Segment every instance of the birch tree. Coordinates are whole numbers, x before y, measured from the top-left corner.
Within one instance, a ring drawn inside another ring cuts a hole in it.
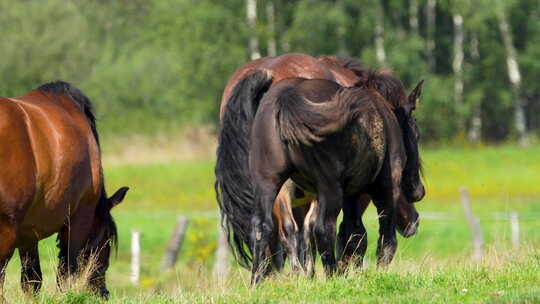
[[[505,49],[507,70],[509,80],[512,88],[512,92],[514,103],[514,127],[519,139],[520,144],[523,146],[527,146],[529,142],[526,118],[525,113],[525,102],[521,94],[522,77],[519,65],[517,59],[517,53],[514,44],[512,34],[503,5],[500,0],[496,3],[499,4],[496,9],[497,20],[503,43]]]
[[[418,14],[418,0],[410,0],[409,3],[409,26],[411,30],[412,31],[417,34],[418,34],[419,29]]]
[[[380,0],[375,0],[376,5],[375,10],[376,8],[375,17],[375,42],[376,58],[380,66],[385,65],[386,61],[386,53],[384,45],[384,11]]]
[[[482,135],[482,102],[476,102],[472,107],[472,113],[470,127],[468,133],[468,137],[471,142],[480,142]],[[480,57],[478,35],[475,31],[471,34],[470,47],[470,54],[473,64],[478,64]]]
[[[267,0],[266,7],[266,14],[268,25],[268,29],[269,35],[267,44],[267,48],[268,56],[276,56],[277,53],[276,34],[275,8],[274,0]]]
[[[427,58],[430,69],[433,71],[435,70],[435,53],[434,55],[435,47],[436,13],[436,0],[427,0],[426,11],[427,28],[426,51]]]
[[[251,60],[259,59],[261,56],[259,49],[259,43],[256,30],[257,22],[257,0],[246,0],[247,22],[249,30],[249,52]]]
[[[344,0],[337,0],[337,6],[342,17],[340,20],[337,31],[338,46],[338,54],[341,55],[349,55],[347,49],[345,41],[346,37],[346,13],[344,5]]]
[[[464,42],[464,33],[463,18],[460,13],[457,12],[453,14],[454,34],[454,53],[452,65],[454,74],[454,102],[457,109],[460,117],[458,125],[462,130],[464,127],[463,110],[464,102],[463,98],[464,88],[463,69],[464,55],[463,40]]]

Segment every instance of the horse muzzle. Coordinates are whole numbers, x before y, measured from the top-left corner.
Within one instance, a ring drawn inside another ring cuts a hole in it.
[[[407,224],[401,224],[396,225],[396,229],[403,237],[408,238],[413,236],[417,233],[419,225],[419,214],[415,212],[415,215],[413,219],[407,222]]]
[[[417,188],[413,191],[412,196],[410,199],[410,202],[413,203],[421,201],[425,196],[426,193],[425,188],[423,185],[419,185],[421,186],[415,187]]]

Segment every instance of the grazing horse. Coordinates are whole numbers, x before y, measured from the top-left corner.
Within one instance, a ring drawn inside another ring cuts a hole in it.
[[[242,266],[250,267],[251,260],[250,243],[251,219],[253,212],[253,193],[248,166],[249,139],[254,117],[262,97],[274,83],[283,79],[298,77],[310,79],[318,78],[335,81],[343,86],[352,86],[365,79],[368,71],[353,60],[341,60],[334,57],[325,56],[316,58],[305,54],[285,54],[277,57],[265,57],[250,62],[239,68],[231,77],[226,86],[221,100],[219,140],[215,172],[216,176],[215,190],[222,217],[222,224],[229,237],[228,241],[237,259]],[[296,244],[304,239],[296,240],[297,230],[301,228],[310,206],[301,206],[312,202],[301,190],[299,199],[295,198],[293,187],[280,191],[274,211],[274,216],[279,223],[274,232],[271,244],[271,251],[275,266],[279,269],[282,264],[277,253],[280,248],[279,239],[295,265],[295,257],[290,253],[297,251]],[[367,243],[366,234],[361,218],[370,201],[368,196],[359,197],[357,205],[351,205],[349,217],[345,217],[340,229],[339,247],[343,252],[344,260],[348,260],[348,256],[354,252],[363,257]],[[405,204],[399,210],[398,221],[404,224],[397,227],[408,227],[398,230],[406,237],[414,234],[418,223],[418,215],[413,205]],[[391,95],[398,95],[392,89],[381,86],[381,90]],[[297,202],[292,211],[294,218],[291,217],[291,205],[286,205],[293,201]],[[356,234],[363,230],[359,238]],[[349,244],[352,249],[344,249]]]
[[[339,212],[343,209],[346,217],[349,211],[345,206],[355,204],[359,194],[368,193],[381,213],[380,226],[381,237],[379,242],[380,262],[384,263],[388,256],[393,256],[393,252],[386,253],[389,244],[395,242],[396,209],[400,201],[405,200],[410,203],[420,200],[425,195],[419,175],[418,135],[412,112],[415,108],[422,83],[395,109],[379,92],[381,84],[377,73],[371,72],[366,81],[361,87],[346,88],[332,81],[318,79],[312,80],[297,78],[286,79],[274,84],[262,99],[253,124],[249,153],[250,173],[253,183],[255,205],[252,220],[251,242],[253,250],[252,284],[257,284],[265,267],[267,250],[274,227],[272,209],[277,195],[285,181],[290,178],[302,188],[317,195],[316,219],[312,228],[317,247],[327,274],[334,274],[337,264],[335,254],[336,222]]]
[[[102,169],[99,140],[91,102],[80,90],[66,82],[47,83],[19,98],[0,98],[0,141],[3,147],[0,153],[2,172],[0,179],[0,302],[6,266],[14,251],[18,247],[22,265],[21,284],[24,291],[36,294],[40,289],[42,281],[37,242],[58,232],[57,243],[60,251],[57,277],[59,284],[77,271],[92,259],[96,264],[92,266],[88,284],[91,289],[102,297],[108,297],[108,291],[105,284],[105,273],[108,267],[111,248],[117,241],[116,225],[110,213],[111,209],[122,201],[129,188],[123,187],[110,197],[106,194]]]

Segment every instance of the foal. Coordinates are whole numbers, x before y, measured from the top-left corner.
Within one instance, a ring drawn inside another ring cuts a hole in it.
[[[285,180],[289,178],[306,191],[317,194],[318,206],[313,231],[317,247],[327,274],[332,274],[336,268],[335,246],[336,236],[336,219],[342,208],[353,203],[360,193],[370,194],[378,208],[385,211],[380,224],[383,243],[380,250],[384,250],[384,243],[395,241],[395,218],[397,203],[401,198],[412,202],[410,193],[404,193],[401,186],[402,174],[408,164],[407,157],[418,158],[418,150],[410,147],[404,143],[404,136],[415,136],[410,132],[405,132],[391,106],[377,91],[377,83],[369,78],[362,87],[345,88],[332,81],[292,78],[283,80],[273,85],[263,98],[255,118],[251,136],[250,157],[250,171],[253,181],[255,197],[255,211],[252,221],[251,241],[253,253],[252,284],[258,283],[264,268],[265,255],[273,228],[272,209],[275,198]],[[418,87],[409,97],[401,112],[409,119],[416,104]],[[410,139],[408,143],[418,143],[416,139]]]

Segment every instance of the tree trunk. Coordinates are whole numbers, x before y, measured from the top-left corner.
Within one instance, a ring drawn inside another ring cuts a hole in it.
[[[468,137],[471,142],[479,142],[482,137],[482,105],[481,101],[477,102],[473,105],[471,123],[470,128],[468,133]],[[471,36],[472,36],[471,41],[471,57],[474,64],[478,64],[480,56],[478,43],[478,39],[477,35],[474,31]]]
[[[344,1],[342,0],[337,0],[336,4],[340,11],[344,18],[340,18],[340,20],[339,25],[337,30],[338,40],[338,50],[337,54],[339,55],[346,56],[349,54],[348,53],[345,41],[346,29],[346,11],[344,5]]]
[[[519,137],[519,141],[522,146],[527,146],[529,142],[527,126],[524,106],[525,102],[521,96],[521,74],[518,62],[517,61],[517,53],[513,43],[513,38],[508,23],[507,18],[502,7],[497,10],[497,16],[500,30],[506,54],[506,60],[509,80],[511,84],[514,101],[514,119],[515,129]]]
[[[379,65],[385,65],[386,59],[386,54],[384,46],[384,13],[382,5],[381,0],[376,0],[376,14],[375,37],[375,43],[376,55]]]
[[[428,63],[431,71],[435,71],[436,64],[434,55],[435,45],[435,37],[436,15],[436,0],[428,0],[426,7],[427,31],[426,56],[427,54]]]
[[[464,108],[463,99],[464,85],[463,74],[463,70],[464,52],[463,48],[464,34],[463,19],[460,14],[454,14],[453,18],[454,30],[454,56],[453,60],[454,84],[454,100],[458,115],[459,119],[458,126],[460,130],[465,130],[465,121],[463,118],[463,106]]]
[[[418,34],[419,27],[418,18],[418,0],[410,0],[409,3],[409,24],[411,31],[412,31],[416,34]]]
[[[268,56],[276,56],[277,53],[276,34],[275,8],[274,0],[267,0],[266,9],[266,13],[268,25],[269,37],[267,45],[268,52]]]
[[[250,34],[249,43],[249,51],[251,60],[259,59],[261,56],[259,49],[259,44],[256,31],[257,19],[257,0],[246,0],[247,8],[247,21]]]

